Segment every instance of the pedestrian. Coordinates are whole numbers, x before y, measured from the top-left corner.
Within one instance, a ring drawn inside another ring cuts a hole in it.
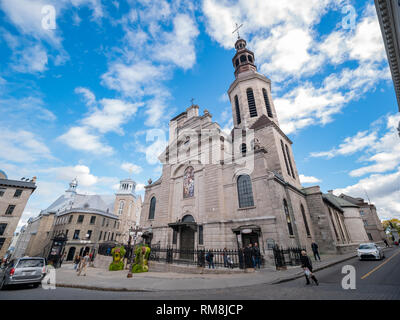
[[[61,257],[59,262],[59,266],[61,269],[61,266],[65,258],[66,254],[65,252],[64,252]]]
[[[383,243],[384,242],[386,247],[389,247],[389,245],[386,239],[383,239]]]
[[[301,267],[303,268],[306,280],[306,285],[309,285],[310,283],[309,277],[310,278],[316,283],[314,284],[319,285],[319,283],[315,276],[312,272],[313,272],[313,269],[311,260],[308,256],[306,252],[307,251],[302,250],[301,253]]]
[[[213,260],[214,255],[210,249],[207,253],[206,257],[206,261],[208,262],[209,269],[211,269],[211,266],[214,270],[215,268]]]
[[[314,255],[315,261],[317,261],[317,256],[318,258],[318,260],[321,261],[320,254],[319,256],[318,246],[316,242],[315,244],[314,240],[311,245],[312,250]]]
[[[261,268],[261,252],[259,246],[258,248],[258,243],[255,243],[253,248],[254,264],[254,268],[262,269]]]
[[[88,264],[90,260],[88,252],[86,252],[84,257],[81,259],[81,263],[79,264],[81,264],[77,275],[80,276],[81,272],[84,271],[84,274],[82,275],[86,276],[87,268]]]
[[[224,263],[224,267],[228,267],[228,263],[227,256],[228,256],[227,254],[227,250],[225,247],[223,250],[223,257]]]
[[[74,260],[74,270],[77,270],[78,266],[80,262],[81,257],[77,254],[76,253]]]
[[[244,248],[244,252],[245,268],[253,268],[254,266],[252,259],[252,247],[251,243],[246,247]]]

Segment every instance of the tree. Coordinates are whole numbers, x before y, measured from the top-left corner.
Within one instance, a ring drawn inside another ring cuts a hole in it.
[[[382,224],[385,231],[388,228],[395,228],[400,234],[400,220],[396,218],[391,218],[393,219],[383,221]]]

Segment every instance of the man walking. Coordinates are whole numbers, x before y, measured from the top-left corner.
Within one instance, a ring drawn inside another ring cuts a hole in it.
[[[87,268],[88,262],[89,264],[90,258],[88,252],[86,252],[84,257],[81,260],[81,267],[80,267],[78,272],[77,274],[79,277],[83,269],[84,273],[83,275],[86,276]]]
[[[301,253],[301,267],[303,268],[306,280],[306,285],[309,285],[310,283],[309,277],[310,278],[316,283],[314,284],[319,285],[319,283],[314,274],[312,273],[313,269],[311,259],[309,258],[304,250],[302,250]]]
[[[386,247],[389,247],[389,245],[386,239],[383,239],[383,243],[384,242]]]
[[[209,250],[206,256],[206,259],[208,263],[209,267],[210,270],[211,268],[211,266],[214,270],[215,268],[213,260],[214,255],[211,250]]]
[[[317,261],[317,256],[318,258],[318,260],[321,261],[321,260],[318,249],[318,245],[313,241],[311,245],[312,250],[314,255],[315,261]]]

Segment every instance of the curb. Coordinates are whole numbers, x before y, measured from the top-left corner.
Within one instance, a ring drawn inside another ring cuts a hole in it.
[[[81,289],[98,291],[102,291],[121,292],[156,292],[161,290],[152,290],[138,289],[118,288],[108,288],[92,286],[65,284],[57,284],[56,287],[68,288]]]
[[[304,274],[302,271],[300,272],[284,278],[280,278],[269,283],[267,284],[277,284],[286,282],[300,278],[304,276]],[[323,266],[317,267],[312,271],[315,272],[328,268],[332,266],[346,261],[354,258],[357,257],[357,254],[352,255],[354,256],[347,257],[340,260],[335,261],[327,264]]]

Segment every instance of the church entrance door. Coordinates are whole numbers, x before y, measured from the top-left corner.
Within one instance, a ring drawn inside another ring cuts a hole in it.
[[[195,237],[195,233],[193,229],[189,227],[183,227],[181,228],[180,237],[180,251],[181,249],[180,259],[189,260],[194,260],[194,253]]]
[[[253,243],[258,243],[259,246],[258,234],[254,232],[251,233],[246,234],[242,234],[242,239],[243,247],[247,247],[250,243],[253,245],[255,244]]]

